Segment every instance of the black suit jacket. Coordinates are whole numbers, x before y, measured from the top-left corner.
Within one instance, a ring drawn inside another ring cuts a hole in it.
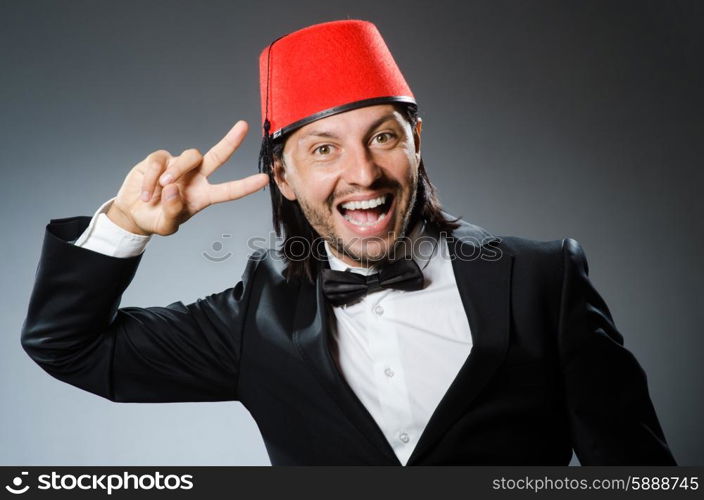
[[[282,263],[273,251],[258,251],[251,256],[241,279],[235,286],[187,305],[177,302],[164,307],[119,307],[121,296],[135,274],[141,257],[113,258],[71,244],[87,227],[89,216],[54,220],[48,225],[22,336],[23,348],[44,370],[61,380],[116,402],[241,401],[257,422],[273,465],[337,464],[390,465],[400,464],[381,430],[347,384],[331,356],[327,331],[334,318],[318,283],[284,279]],[[465,222],[449,236],[448,244],[464,310],[447,310],[446,314],[467,314],[473,339],[472,351],[435,411],[410,458],[407,465],[473,464],[568,465],[573,448],[582,464],[674,464],[649,396],[645,373],[624,345],[606,305],[589,280],[586,258],[578,242],[572,239],[543,242],[514,237],[494,237],[482,228]]]

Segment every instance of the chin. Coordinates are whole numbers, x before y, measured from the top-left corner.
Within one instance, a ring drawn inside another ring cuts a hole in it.
[[[359,193],[349,197],[343,198],[324,212],[316,210],[299,198],[301,206],[308,221],[319,235],[324,235],[330,245],[337,253],[365,266],[383,262],[388,260],[396,242],[403,234],[411,206],[415,200],[415,196],[410,195],[399,189],[381,189],[363,194]]]
[[[403,227],[403,220],[393,203],[380,221],[363,227],[350,227],[350,220],[341,221],[336,217],[335,223],[337,241],[343,243],[335,248],[340,252],[344,252],[347,256],[364,265],[379,263],[387,260],[390,252],[396,241],[401,235],[401,231]]]

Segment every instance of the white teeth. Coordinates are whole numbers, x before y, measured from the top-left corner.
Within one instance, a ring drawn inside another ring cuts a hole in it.
[[[383,195],[377,198],[369,200],[347,202],[341,205],[343,209],[351,210],[366,209],[373,208],[382,204],[385,202],[387,195]]]
[[[384,219],[387,214],[385,213],[379,216],[375,221],[361,223],[356,221],[352,219],[347,215],[342,216],[346,219],[346,220],[355,225],[360,227],[371,226],[376,224],[382,220]]]

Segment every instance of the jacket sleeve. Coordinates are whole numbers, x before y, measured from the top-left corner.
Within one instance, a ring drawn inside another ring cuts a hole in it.
[[[22,326],[21,343],[28,355],[53,377],[115,402],[186,402],[235,400],[241,349],[241,335],[250,293],[249,283],[261,254],[255,254],[250,258],[242,279],[236,286],[186,305],[176,302],[164,307],[119,307],[122,294],[133,278],[142,255],[126,258],[111,257],[71,244],[88,225],[89,216],[54,220],[47,226],[27,315]]]
[[[623,345],[623,338],[616,328],[608,307],[588,278],[588,266],[584,252],[577,241],[567,238],[562,241],[563,275],[559,328],[559,347],[574,450],[582,465],[676,465],[665,439],[648,392],[646,375],[636,359]]]

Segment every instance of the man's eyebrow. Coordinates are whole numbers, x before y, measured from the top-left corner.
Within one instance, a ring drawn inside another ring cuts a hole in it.
[[[339,139],[339,136],[331,132],[323,130],[316,130],[314,129],[306,134],[299,138],[299,142],[306,139],[310,137],[321,137],[335,139]]]
[[[369,126],[368,131],[369,132],[377,128],[382,124],[389,120],[394,119],[395,122],[395,116],[392,112],[388,114],[381,117],[375,121]]]
[[[334,133],[330,131],[317,129],[313,129],[299,139],[299,142],[313,136],[334,139],[340,139],[340,137]],[[395,118],[395,114],[391,113],[381,117],[376,120],[368,127],[368,131],[374,130],[376,128],[380,125],[389,120]]]

